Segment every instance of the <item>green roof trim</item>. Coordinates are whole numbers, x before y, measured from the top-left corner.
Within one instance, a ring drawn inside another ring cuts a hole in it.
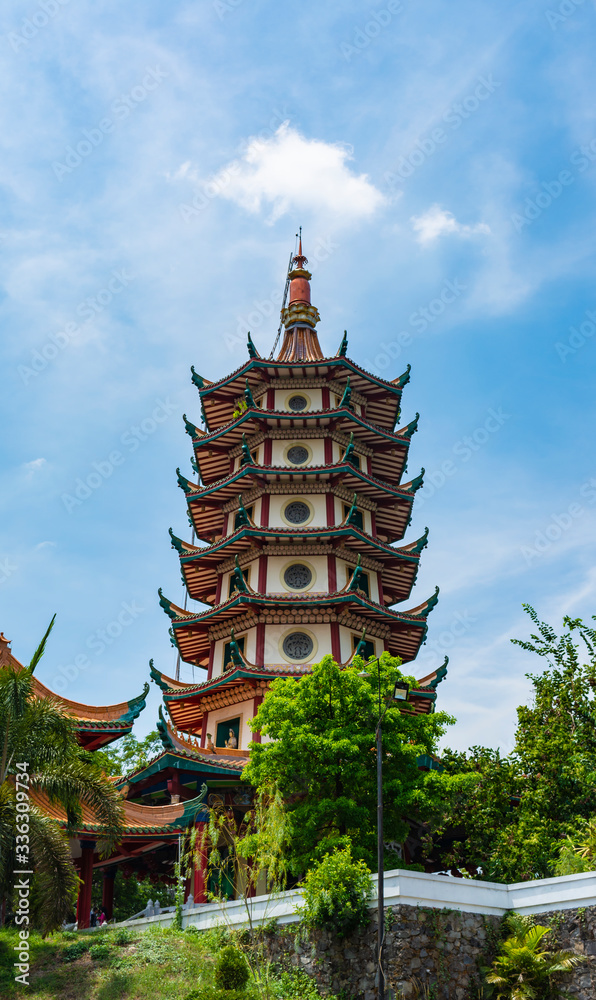
[[[300,362],[303,368],[320,368],[324,366],[331,368],[349,368],[356,374],[364,376],[377,385],[396,395],[400,394],[403,387],[409,380],[410,364],[406,371],[396,382],[389,382],[359,367],[348,356],[337,356],[333,358],[326,358]],[[239,378],[246,375],[252,370],[278,368],[290,371],[295,362],[282,362],[256,357],[251,358],[231,374],[217,382],[208,385],[201,389],[201,395],[204,397],[224,387]],[[204,384],[204,380],[195,373],[196,377]],[[197,384],[193,376],[193,383]]]
[[[178,617],[177,613],[172,609],[172,605],[170,601],[164,596],[161,587],[158,590],[159,599],[159,603],[166,613],[172,619]]]
[[[252,340],[250,330],[247,334],[247,347],[250,358],[261,358]]]
[[[168,731],[167,723],[163,714],[162,704],[159,707],[159,717],[156,726],[162,744],[166,750],[174,750],[175,746]]]
[[[194,366],[191,365],[191,380],[198,390],[202,390],[205,386],[205,382],[203,378],[196,372]]]
[[[121,721],[131,723],[138,718],[141,713],[146,707],[146,699],[151,687],[148,682],[144,682],[143,693],[128,702],[128,712],[121,716]]]
[[[187,419],[186,414],[183,414],[183,418],[185,426],[186,431],[192,439],[204,436],[202,432],[198,429],[196,425]]]
[[[408,363],[405,372],[394,381],[394,385],[401,390],[408,384],[410,380],[411,364]]]
[[[420,414],[417,412],[414,418],[403,430],[399,432],[400,436],[406,438],[410,440],[413,434],[417,431]]]
[[[114,785],[120,789],[128,784],[135,784],[170,767],[185,771],[196,771],[205,768],[210,772],[231,778],[235,771],[236,781],[238,776],[238,768],[233,769],[225,766],[218,762],[213,764],[202,756],[188,754],[178,750],[165,750],[137,771],[132,771],[121,777]],[[246,765],[243,760],[242,769]]]
[[[179,554],[184,555],[186,551],[184,547],[184,544],[181,539],[174,535],[172,528],[171,527],[168,529],[171,540],[172,547],[177,550]]]
[[[164,692],[168,690],[168,686],[163,679],[162,673],[155,668],[153,659],[150,659],[149,663],[151,680],[157,683],[160,688]]]
[[[176,469],[178,485],[182,488],[187,496],[191,493],[196,492],[198,487],[194,484],[189,481],[182,475],[179,467]]]

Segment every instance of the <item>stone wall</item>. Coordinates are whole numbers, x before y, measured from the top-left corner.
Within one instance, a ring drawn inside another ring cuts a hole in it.
[[[409,1000],[477,1000],[480,967],[489,964],[494,956],[501,923],[501,917],[397,904],[386,909],[385,965],[388,990],[386,995]],[[376,919],[372,914],[370,924],[342,943],[331,933],[321,932],[306,938],[298,936],[298,927],[289,925],[268,937],[270,957],[282,966],[302,968],[317,981],[323,992],[342,996],[346,1000],[376,1000]],[[573,910],[553,911],[535,917],[535,922],[552,927],[557,946],[584,954],[586,959],[566,982],[565,989],[578,1000],[596,1000],[596,906]]]

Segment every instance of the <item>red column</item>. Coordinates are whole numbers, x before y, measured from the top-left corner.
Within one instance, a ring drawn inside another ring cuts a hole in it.
[[[342,662],[341,657],[341,650],[339,626],[338,622],[332,622],[330,626],[331,630],[331,637],[332,655],[336,663],[339,664]]]
[[[267,389],[267,401],[266,405],[268,410],[274,410],[275,406],[275,389]]]
[[[256,655],[255,657],[257,666],[264,666],[265,648],[265,623],[261,622],[258,622],[256,628]],[[260,591],[264,593],[266,591]]]
[[[260,594],[265,594],[267,591],[267,559],[264,554],[259,556],[258,571],[258,576],[257,589]]]
[[[261,513],[260,526],[265,527],[269,527],[270,505],[270,494],[267,493],[262,496],[261,501]]]
[[[208,864],[206,847],[202,846],[202,837],[207,826],[207,822],[197,822],[196,826],[197,830],[197,841],[194,866],[192,880],[192,894],[195,903],[207,903]]]
[[[82,881],[79,890],[77,905],[77,921],[79,929],[89,927],[91,903],[91,894],[94,850],[96,845],[94,841],[80,841],[82,852],[80,872],[80,877]]]
[[[255,717],[258,711],[259,707],[263,700],[263,695],[256,695],[253,700],[253,718]],[[252,740],[256,743],[261,743],[261,732],[253,732],[252,736]]]
[[[114,887],[116,872],[116,868],[103,870],[102,874],[103,878],[102,895],[102,906],[105,911],[107,920],[113,919],[113,907]]]
[[[328,387],[322,387],[322,409],[327,411],[330,407],[330,392]]]
[[[326,506],[327,522],[327,526],[334,526],[335,522],[335,498],[333,494],[329,492],[326,495]]]
[[[272,439],[268,438],[264,441],[263,460],[263,465],[267,467],[271,466],[272,462]]]
[[[327,436],[324,440],[324,458],[325,464],[329,465],[333,463],[333,442],[331,437]]]
[[[337,581],[336,558],[335,554],[328,554],[327,558],[328,568],[328,593],[334,593],[337,591]]]

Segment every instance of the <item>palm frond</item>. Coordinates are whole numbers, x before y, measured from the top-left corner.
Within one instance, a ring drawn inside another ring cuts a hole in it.
[[[54,614],[44,636],[35,651],[27,669],[32,673],[33,673],[36,667],[44,653],[46,644],[55,622],[56,614]]]
[[[32,858],[40,891],[41,904],[39,912],[44,932],[59,927],[75,908],[79,879],[72,863],[68,841],[55,822],[35,807],[30,810],[29,827]]]

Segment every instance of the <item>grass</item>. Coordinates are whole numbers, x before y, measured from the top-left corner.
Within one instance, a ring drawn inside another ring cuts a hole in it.
[[[183,1000],[192,990],[212,984],[215,955],[213,936],[208,934],[191,934],[159,929],[123,936],[121,932],[107,929],[90,934],[55,934],[45,940],[35,933],[30,936],[30,970],[29,987],[14,982],[14,946],[18,937],[14,931],[0,931],[0,996],[9,1000],[20,1000],[25,997],[40,1000],[144,1000]]]
[[[30,974],[28,987],[14,982],[14,947],[19,937],[14,930],[0,931],[0,997],[4,1000],[129,1000],[183,1000],[194,991],[205,992],[205,996],[215,995],[214,974],[218,950],[229,941],[226,932],[221,928],[199,933],[185,932],[157,928],[143,932],[110,928],[90,934],[56,933],[44,940],[33,932],[30,937]],[[281,974],[272,980],[272,1000],[291,998],[319,1000],[320,995],[314,982],[301,972]],[[259,996],[254,984],[248,984],[245,1000]]]

